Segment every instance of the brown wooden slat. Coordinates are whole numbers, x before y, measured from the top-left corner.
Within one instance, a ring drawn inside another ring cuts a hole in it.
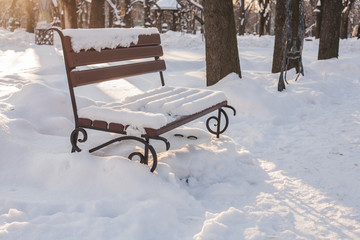
[[[147,46],[152,45],[160,45],[161,43],[161,41],[160,34],[152,34],[150,35],[139,35],[138,42],[136,45],[135,44],[131,44],[131,46],[144,46],[147,45]]]
[[[104,129],[106,130],[108,125],[109,124],[105,121],[98,120],[94,120],[93,123],[93,127],[97,128]]]
[[[182,117],[179,119],[170,123],[163,127],[159,129],[155,129],[147,128],[145,130],[148,136],[155,137],[153,136],[158,136],[160,135],[176,128],[192,121],[216,110],[227,105],[227,101],[222,101],[224,102],[218,103],[218,104],[194,114]]]
[[[122,48],[112,49],[105,49],[99,52],[95,50],[86,51],[82,51],[78,53],[71,52],[69,57],[73,60],[69,62],[70,67],[82,66],[86,65],[102,63],[130,60],[136,59],[147,58],[159,57],[163,55],[163,51],[161,46],[143,46],[139,47]]]
[[[124,126],[122,124],[114,123],[110,123],[108,129],[112,131],[119,132],[123,132],[124,130]]]
[[[81,126],[88,127],[92,126],[92,120],[85,118],[78,118],[77,125]]]
[[[153,61],[129,64],[117,66],[107,67],[94,69],[79,71],[71,71],[70,76],[73,87],[81,86],[89,84],[97,83],[109,80],[139,75],[149,73],[164,71],[166,68],[164,60],[157,60]]]

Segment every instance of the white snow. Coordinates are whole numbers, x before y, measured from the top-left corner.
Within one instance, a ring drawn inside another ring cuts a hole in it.
[[[71,38],[72,47],[75,52],[79,52],[81,50],[87,50],[92,48],[98,51],[105,48],[128,47],[132,43],[136,44],[138,41],[138,35],[148,35],[153,34],[158,32],[157,28],[110,28],[108,29],[100,28],[98,29],[65,29],[62,31],[65,36],[70,36]]]
[[[157,9],[158,6],[160,9],[167,10],[177,10],[181,7],[180,6],[177,2],[176,0],[160,0],[155,4],[158,5],[151,8],[153,9]]]
[[[209,115],[164,135],[172,144],[168,152],[161,141],[150,141],[158,153],[159,163],[155,173],[150,173],[148,167],[127,159],[129,153],[143,149],[132,142],[115,144],[91,154],[87,150],[119,135],[90,131],[88,141],[78,144],[84,151],[71,154],[70,134],[74,126],[60,42],[55,34],[55,46],[34,46],[34,35],[18,30],[12,33],[0,28],[0,239],[86,239],[90,240],[111,239],[167,239],[225,239],[360,239],[360,173],[360,94],[360,41],[354,38],[340,41],[339,59],[317,61],[318,40],[305,41],[303,54],[305,75],[295,82],[295,71],[289,71],[287,89],[281,93],[277,91],[278,74],[271,74],[273,37],[244,36],[238,38],[243,79],[231,74],[210,89],[223,91],[237,111],[235,118],[229,111],[230,124],[228,130],[218,139],[206,131],[205,123]],[[163,73],[168,87],[205,88],[205,64],[204,43],[201,36],[169,32],[162,36],[167,70]],[[101,104],[110,100],[123,101],[128,97],[156,89],[160,84],[158,73],[99,84],[94,89],[87,86],[78,89],[80,108]],[[195,141],[186,138],[191,135],[198,137]],[[180,133],[185,137],[175,137],[174,133]]]
[[[226,96],[223,92],[211,90],[189,88],[169,87],[165,86],[126,98],[121,102],[111,102],[103,104],[92,105],[84,108],[79,109],[79,117],[95,120],[101,120],[109,122],[120,123],[125,126],[130,126],[134,129],[137,129],[141,134],[145,133],[144,128],[149,128],[158,129],[184,116],[192,115],[227,100]]]

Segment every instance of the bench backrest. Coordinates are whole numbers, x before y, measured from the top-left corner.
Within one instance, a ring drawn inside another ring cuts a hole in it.
[[[63,50],[65,64],[73,107],[75,119],[76,123],[78,118],[77,113],[76,99],[75,98],[73,88],[80,86],[97,83],[110,80],[119,79],[144,74],[158,72],[160,73],[161,85],[165,85],[162,72],[166,69],[165,61],[160,59],[163,54],[160,37],[158,33],[146,35],[139,35],[137,44],[131,43],[129,47],[104,48],[99,51],[94,49],[74,51],[72,46],[71,37],[65,36],[61,30],[56,28],[51,28],[59,33],[61,39]],[[94,64],[101,64],[94,67],[87,67]]]
[[[68,36],[61,36],[62,38],[64,56],[68,69],[72,87],[80,86],[110,80],[156,72],[160,72],[166,69],[164,60],[159,59],[163,54],[160,37],[159,33],[149,35],[139,35],[139,39],[137,44],[132,44],[128,47],[118,47],[114,49],[105,48],[98,51],[93,49],[76,52],[72,49],[71,42],[71,38]],[[126,61],[129,60],[142,60],[144,61],[133,63],[129,63],[113,66],[106,66],[89,69],[82,69],[78,67],[96,64]],[[144,60],[148,58],[155,58],[152,61]]]

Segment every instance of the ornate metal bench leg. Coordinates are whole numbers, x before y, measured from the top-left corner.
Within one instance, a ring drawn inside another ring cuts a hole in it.
[[[149,165],[148,164],[148,160],[149,154],[149,150],[153,158],[153,163],[150,170],[152,172],[156,169],[157,163],[157,155],[155,149],[149,143],[149,138],[145,138],[145,140],[139,137],[129,136],[122,136],[124,137],[119,137],[109,141],[96,147],[89,150],[90,154],[91,153],[107,146],[111,144],[116,142],[120,142],[126,140],[132,140],[137,141],[144,144],[145,151],[144,154],[143,154],[139,152],[135,152],[131,153],[128,157],[130,160],[135,156],[139,156],[140,160],[141,163]]]
[[[206,126],[209,132],[216,135],[217,138],[219,138],[221,133],[225,132],[228,127],[229,123],[229,119],[227,114],[221,107],[218,111],[218,115],[217,117],[213,116],[209,117],[206,122]],[[225,124],[223,128],[221,130],[221,119],[222,115],[224,116],[225,120]],[[216,127],[216,130],[212,130],[211,127],[210,122],[213,120],[215,120],[214,126]],[[231,106],[228,105],[223,107],[229,108],[234,111],[234,115],[236,115],[236,110]]]
[[[72,146],[72,151],[70,152],[79,152],[82,150],[77,146],[77,142],[85,142],[87,139],[87,132],[82,128],[75,128],[71,134],[70,139]],[[77,138],[79,137],[79,132],[81,132],[83,136],[83,138],[81,139]]]
[[[155,137],[147,137],[150,139],[163,141],[165,143],[166,147],[166,151],[168,151],[170,148],[170,143],[166,138],[159,136]]]

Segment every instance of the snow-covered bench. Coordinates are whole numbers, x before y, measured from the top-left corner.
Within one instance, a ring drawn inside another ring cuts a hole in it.
[[[226,97],[222,92],[212,90],[165,86],[164,78],[162,73],[166,68],[164,60],[160,59],[163,53],[159,34],[156,29],[73,29],[62,30],[53,28],[60,36],[62,44],[67,75],[75,122],[75,128],[71,135],[72,152],[81,151],[76,142],[86,142],[88,134],[84,129],[91,129],[122,134],[122,136],[89,150],[90,153],[116,142],[127,140],[134,140],[144,144],[144,154],[137,152],[130,154],[130,160],[135,156],[139,156],[142,163],[148,164],[149,150],[152,155],[152,164],[151,171],[155,170],[157,163],[157,156],[155,150],[150,143],[150,139],[160,140],[165,142],[168,151],[170,143],[161,135],[218,109],[218,114],[209,118],[206,124],[209,131],[218,137],[227,129],[229,120],[227,114],[222,108],[227,107],[232,109],[235,115],[235,109],[228,105]],[[95,83],[155,72],[160,72],[161,87],[138,95],[128,97],[122,102],[114,102],[78,109],[74,88]],[[215,120],[215,131],[210,126],[210,121]],[[224,123],[219,122],[224,115]],[[83,136],[79,137],[80,132]]]

